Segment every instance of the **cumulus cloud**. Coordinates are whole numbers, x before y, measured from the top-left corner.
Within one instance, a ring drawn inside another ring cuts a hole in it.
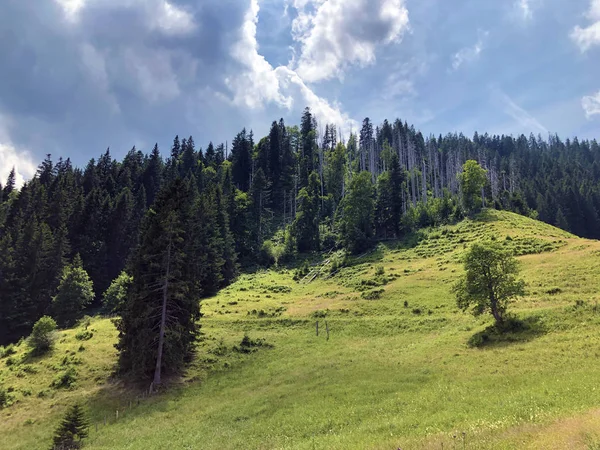
[[[329,102],[310,89],[298,72],[287,66],[280,66],[275,68],[259,53],[256,37],[256,27],[258,20],[259,7],[258,0],[251,0],[249,8],[246,13],[244,23],[240,30],[238,41],[231,47],[231,54],[235,60],[239,62],[244,69],[226,78],[226,83],[232,92],[234,104],[245,106],[254,109],[261,109],[267,105],[271,104],[289,111],[300,111],[306,106],[310,107],[313,113],[318,119],[327,123],[334,123],[340,127],[346,132],[352,128],[356,128],[356,122],[340,110],[340,106]]]
[[[578,46],[582,52],[588,51],[592,46],[600,44],[600,0],[591,0],[591,1],[587,16],[592,23],[585,27],[577,26],[571,32],[571,38]]]
[[[600,91],[592,95],[583,97],[581,102],[586,116],[589,120],[593,115],[600,115]]]
[[[221,124],[228,116],[209,114],[205,104],[202,115],[187,116],[190,102],[196,101],[198,92],[208,89],[216,93],[228,91],[222,77],[231,69],[228,49],[237,38],[236,32],[244,22],[244,11],[239,9],[239,0],[99,0],[67,1],[29,0],[5,2],[0,19],[0,30],[5,39],[0,40],[0,61],[4,76],[0,89],[0,109],[12,122],[9,139],[0,142],[18,149],[29,148],[39,159],[46,153],[72,157],[75,163],[80,165],[110,146],[117,156],[135,145],[169,144],[175,134],[195,134],[200,139],[225,140],[229,134]],[[211,136],[198,136],[199,130],[211,130]],[[221,135],[212,134],[212,130],[221,130]]]
[[[365,66],[375,62],[377,46],[399,41],[409,27],[409,16],[403,0],[357,0],[350,2],[342,0],[294,0],[293,5],[298,13],[292,24],[293,38],[301,45],[301,52],[297,64],[296,71],[306,82],[316,82],[336,77],[341,78],[345,69],[351,65]]]
[[[185,35],[194,31],[196,27],[193,15],[185,9],[166,0],[54,0],[58,5],[62,7],[63,12],[66,19],[71,22],[78,22],[87,9],[92,10],[105,9],[107,8],[125,11],[130,10],[143,11],[145,24],[149,29],[159,31],[167,35]]]
[[[490,32],[480,32],[479,37],[477,41],[474,45],[469,47],[465,47],[461,49],[453,55],[452,60],[452,69],[455,71],[459,69],[463,64],[473,62],[478,59],[484,48],[485,42]]]

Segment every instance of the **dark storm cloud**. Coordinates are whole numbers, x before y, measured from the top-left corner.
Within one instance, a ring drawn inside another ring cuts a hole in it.
[[[193,2],[170,2],[179,12],[183,11],[193,19],[193,25],[165,8],[164,0],[87,1],[74,20],[69,20],[60,5],[50,0],[8,0],[3,3],[0,19],[0,64],[2,72],[0,87],[0,115],[10,118],[10,139],[16,148],[29,148],[38,159],[45,152],[73,157],[79,165],[109,145],[120,155],[135,143],[150,146],[155,141],[167,144],[177,132],[198,134],[200,144],[224,132],[219,115],[226,114],[215,93],[226,92],[223,82],[226,72],[232,69],[229,48],[242,22],[247,4],[238,1],[200,0]]]

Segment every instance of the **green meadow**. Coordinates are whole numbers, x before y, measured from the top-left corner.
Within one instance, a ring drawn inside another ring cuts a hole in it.
[[[5,449],[48,449],[53,431],[67,407],[76,401],[85,404],[92,422],[85,448],[96,449],[460,449],[464,448],[517,449],[600,449],[600,242],[582,239],[543,223],[508,212],[486,211],[478,219],[416,233],[401,241],[385,242],[366,255],[348,259],[335,252],[310,259],[308,273],[298,268],[280,267],[244,275],[216,296],[202,301],[202,333],[195,358],[184,378],[175,381],[162,393],[148,398],[140,387],[127,385],[111,377],[116,359],[116,329],[109,318],[96,317],[86,326],[60,331],[53,353],[37,358],[29,356],[24,341],[0,358],[0,383],[8,392],[10,405],[0,411],[0,448]],[[491,316],[476,317],[458,310],[450,288],[462,272],[461,256],[472,242],[498,240],[518,255],[528,292],[509,309],[528,326],[501,337],[485,332],[492,322]]]

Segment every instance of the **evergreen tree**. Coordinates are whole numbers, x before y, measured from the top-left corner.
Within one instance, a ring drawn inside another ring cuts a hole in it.
[[[8,176],[6,184],[3,189],[3,195],[4,199],[8,199],[10,195],[13,191],[15,189],[16,181],[16,175],[15,168],[13,167],[10,172]]]
[[[232,145],[231,157],[232,165],[232,171],[233,181],[237,188],[245,192],[249,190],[251,178],[251,171],[252,165],[251,156],[253,145],[251,136],[248,136],[244,128],[234,139]]]
[[[320,243],[319,222],[319,205],[320,183],[317,173],[313,172],[310,176],[307,186],[302,188],[298,196],[298,211],[292,227],[295,240],[297,244],[297,250],[301,253],[319,250]]]
[[[67,411],[60,425],[56,430],[50,450],[69,450],[82,448],[82,440],[88,436],[89,428],[89,421],[83,408],[78,404],[73,404]]]
[[[179,373],[191,355],[198,330],[197,321],[200,317],[199,302],[199,285],[194,277],[197,273],[196,255],[190,253],[193,204],[193,192],[188,181],[176,179],[161,190],[154,205],[148,212],[143,223],[140,244],[132,259],[130,272],[133,277],[131,291],[117,326],[119,333],[119,370],[141,380],[153,376],[153,385],[156,389],[162,382],[163,373],[172,374]]]

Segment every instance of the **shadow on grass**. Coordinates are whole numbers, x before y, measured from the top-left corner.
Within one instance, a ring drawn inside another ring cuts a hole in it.
[[[528,342],[546,333],[546,329],[538,316],[532,316],[522,319],[514,317],[508,317],[502,325],[494,324],[475,334],[469,338],[467,345],[472,348],[500,347],[518,343]]]

